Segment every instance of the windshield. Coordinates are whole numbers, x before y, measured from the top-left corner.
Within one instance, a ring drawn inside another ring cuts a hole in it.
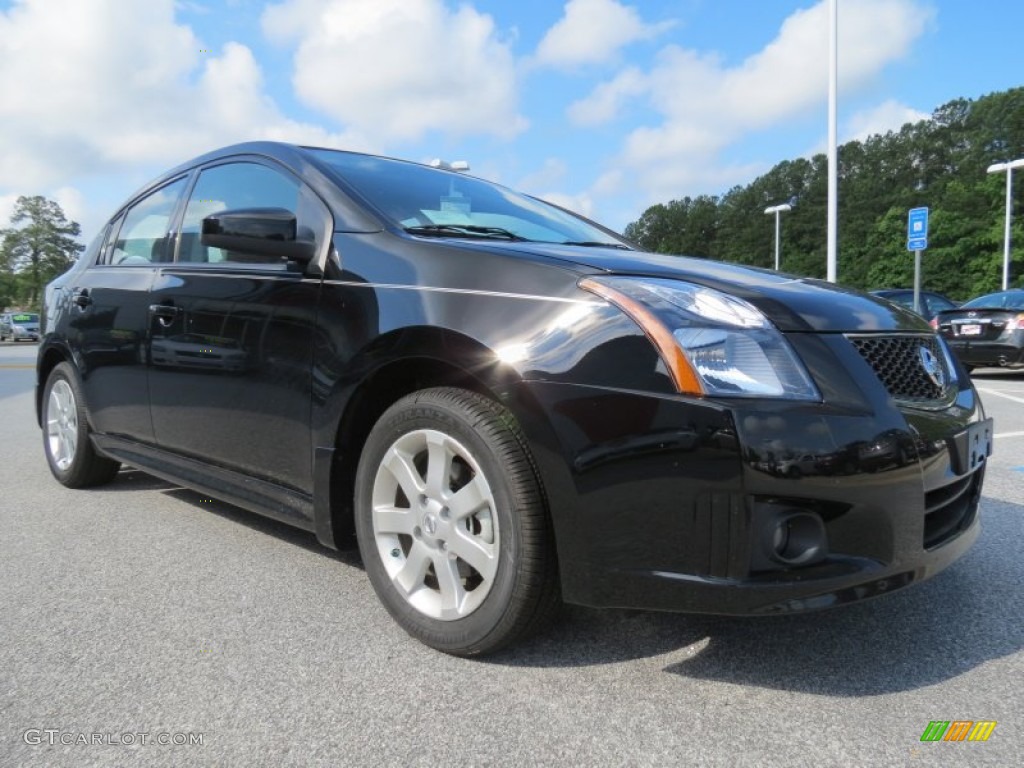
[[[39,314],[29,314],[19,313],[11,316],[11,322],[15,324],[37,324],[39,321]]]
[[[991,294],[979,297],[965,303],[961,308],[966,309],[992,308],[997,309],[1024,309],[1024,291],[1018,290],[1014,290]]]
[[[519,240],[582,245],[598,245],[621,248],[628,247],[624,242],[568,212],[495,184],[454,172],[436,169],[409,162],[333,150],[309,149],[314,155],[331,166],[339,176],[383,216],[416,235],[440,237],[469,237],[485,239]]]

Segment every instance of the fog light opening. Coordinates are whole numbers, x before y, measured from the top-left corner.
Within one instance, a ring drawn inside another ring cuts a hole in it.
[[[823,522],[819,516],[806,512],[794,512],[780,515],[771,526],[770,555],[775,561],[791,566],[804,565],[820,560],[825,556],[826,536]]]

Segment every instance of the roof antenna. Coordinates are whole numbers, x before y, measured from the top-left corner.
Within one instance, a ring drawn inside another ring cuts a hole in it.
[[[428,163],[429,167],[438,168],[444,170],[459,172],[465,172],[470,170],[470,165],[468,161],[463,160],[451,161],[446,161],[439,158],[435,158]]]

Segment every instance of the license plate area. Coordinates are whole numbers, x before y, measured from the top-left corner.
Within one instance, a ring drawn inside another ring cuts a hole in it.
[[[957,326],[959,336],[978,336],[982,335],[982,324],[961,324]]]
[[[965,430],[949,440],[951,461],[954,472],[961,475],[971,472],[981,466],[992,452],[993,419],[989,418],[983,421],[972,424]]]

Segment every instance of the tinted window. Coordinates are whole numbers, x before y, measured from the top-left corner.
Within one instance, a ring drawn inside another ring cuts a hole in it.
[[[938,295],[932,294],[927,296],[927,304],[932,314],[936,314],[939,312],[958,308],[955,304]]]
[[[1016,290],[1012,290],[979,297],[965,303],[961,307],[966,309],[993,308],[1024,309],[1024,291]]]
[[[458,226],[500,228],[520,238],[536,241],[561,243],[568,242],[602,243],[621,247],[622,243],[602,230],[567,212],[495,184],[454,172],[443,171],[412,163],[353,153],[315,149],[310,151],[330,166],[380,213],[404,228]]]
[[[213,263],[229,261],[233,262],[274,263],[282,259],[231,251],[203,245],[200,241],[202,218],[221,211],[251,208],[283,208],[295,214],[301,223],[302,218],[299,214],[301,185],[289,176],[261,164],[242,162],[216,166],[202,171],[189,199],[182,225],[178,260],[186,262]]]
[[[913,309],[913,294],[897,293],[899,294],[883,295],[887,300],[895,302],[909,309]]]
[[[171,260],[167,235],[178,199],[182,193],[185,182],[183,178],[166,185],[131,206],[124,216],[122,225],[111,227],[111,237],[108,241],[111,250],[107,252],[106,263],[117,265],[142,265]]]

